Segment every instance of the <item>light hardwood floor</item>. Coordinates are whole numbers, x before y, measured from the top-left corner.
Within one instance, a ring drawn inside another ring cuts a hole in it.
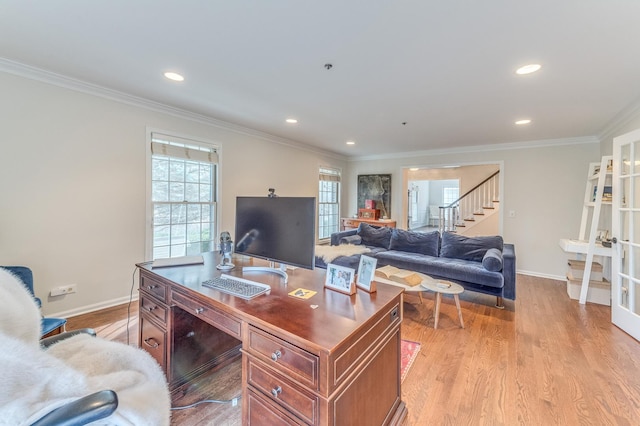
[[[565,282],[517,275],[517,301],[505,301],[506,310],[493,308],[494,298],[469,292],[460,295],[465,329],[460,328],[453,299],[445,296],[441,308],[439,329],[433,330],[433,294],[425,293],[423,305],[415,295],[405,295],[402,335],[404,339],[422,342],[422,347],[403,385],[403,398],[409,410],[406,425],[640,425],[640,343],[610,323],[610,307],[593,304],[581,305],[567,296]],[[101,337],[126,342],[127,308],[122,306],[68,319],[67,329],[93,326]],[[195,408],[173,412],[172,425],[196,425],[200,424],[239,425],[239,406],[203,404]],[[221,377],[199,383],[176,403],[184,405],[206,398],[229,399],[239,392],[239,365],[219,373]],[[133,305],[129,322],[130,342],[137,345],[137,309]]]

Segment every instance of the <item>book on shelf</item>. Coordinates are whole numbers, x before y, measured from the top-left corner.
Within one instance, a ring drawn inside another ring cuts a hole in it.
[[[612,186],[604,186],[603,191],[602,197],[602,201],[609,202],[613,201],[612,200]],[[590,201],[594,202],[596,199],[597,190],[597,186],[594,186],[592,200]]]
[[[416,273],[412,271],[405,270],[389,265],[376,269],[375,276],[388,279],[405,285],[412,286],[418,285],[422,282],[422,278]]]

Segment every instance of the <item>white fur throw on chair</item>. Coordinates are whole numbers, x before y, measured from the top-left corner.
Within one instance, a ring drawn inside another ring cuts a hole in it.
[[[0,268],[0,425],[28,425],[54,409],[79,398],[98,391],[108,389],[114,390],[118,396],[118,408],[109,418],[91,424],[106,425],[169,425],[170,413],[170,398],[165,377],[155,360],[142,349],[84,334],[70,337],[44,350],[39,345],[40,316],[38,307],[20,281],[7,270]]]

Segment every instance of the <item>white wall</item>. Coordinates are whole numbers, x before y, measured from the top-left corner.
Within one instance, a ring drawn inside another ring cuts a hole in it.
[[[558,241],[562,238],[578,238],[583,201],[589,162],[600,160],[600,146],[595,137],[577,140],[544,141],[526,148],[516,148],[512,145],[485,147],[474,152],[430,153],[414,153],[405,157],[362,159],[349,162],[348,173],[344,178],[346,191],[349,195],[344,211],[351,211],[355,208],[357,193],[356,181],[357,175],[375,173],[392,174],[392,219],[402,211],[402,168],[413,167],[439,166],[453,164],[502,163],[503,194],[500,212],[503,216],[503,236],[506,242],[515,244],[518,271],[535,275],[563,279],[566,271],[566,256],[559,247]],[[516,217],[508,217],[508,211],[515,211]]]
[[[518,271],[557,278],[564,276],[566,258],[557,245],[559,238],[577,238],[588,163],[597,160],[610,142],[597,143],[566,141],[521,149],[487,147],[476,152],[428,153],[391,158],[363,159],[347,162],[343,158],[294,147],[248,133],[231,130],[206,120],[198,120],[129,102],[125,103],[5,73],[0,75],[0,265],[27,265],[34,269],[36,293],[43,298],[43,312],[70,314],[125,301],[131,291],[134,263],[144,261],[145,232],[146,128],[151,127],[211,141],[221,145],[221,230],[233,230],[235,195],[263,195],[268,187],[274,187],[280,195],[317,195],[317,166],[326,165],[343,170],[343,216],[356,211],[357,174],[388,173],[393,174],[392,213],[393,218],[402,210],[402,172],[404,167],[419,166],[435,167],[452,164],[503,163],[504,187],[502,208],[505,240],[516,244]],[[77,283],[78,293],[55,298],[47,297],[50,288]],[[516,218],[508,218],[506,212],[516,211]],[[640,127],[640,118],[628,126]]]
[[[151,127],[215,142],[221,146],[220,188],[221,230],[234,230],[235,200],[236,195],[266,195],[268,187],[274,187],[279,195],[300,196],[317,196],[318,166],[325,165],[341,169],[347,167],[344,159],[290,146],[217,126],[205,120],[194,120],[137,105],[133,102],[125,103],[5,73],[0,73],[0,254],[0,265],[26,265],[34,270],[36,294],[43,299],[43,312],[70,314],[123,302],[130,294],[135,263],[145,261],[145,242],[146,128]],[[78,293],[53,298],[47,296],[51,288],[68,284],[78,284]]]

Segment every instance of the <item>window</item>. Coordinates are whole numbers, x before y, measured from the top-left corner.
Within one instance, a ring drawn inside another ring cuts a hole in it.
[[[156,133],[151,133],[151,191],[152,231],[151,235],[152,259],[174,257],[198,254],[215,248],[214,238],[217,234],[217,168],[218,158],[215,147],[202,143]]]
[[[326,168],[320,168],[319,174],[318,219],[318,239],[321,240],[330,238],[331,234],[339,231],[340,211],[340,205],[339,201],[340,195],[340,171]]]
[[[459,196],[459,188],[457,187],[446,187],[444,188],[443,189],[443,206],[447,206],[457,200],[458,200]]]

